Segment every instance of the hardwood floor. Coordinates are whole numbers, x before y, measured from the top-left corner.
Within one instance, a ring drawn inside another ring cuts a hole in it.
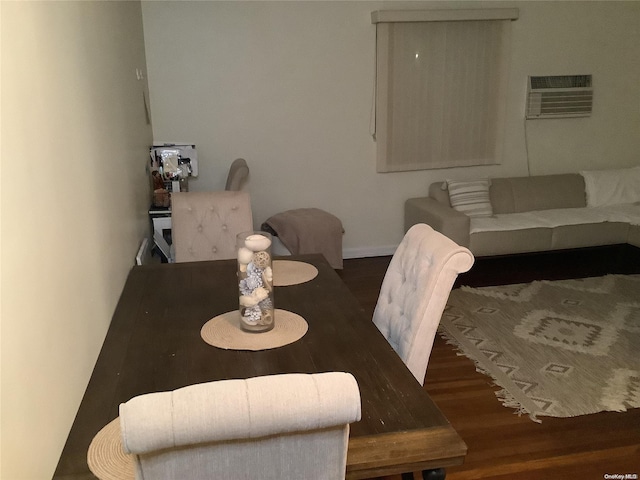
[[[535,423],[526,416],[519,416],[496,400],[490,378],[476,371],[472,361],[456,354],[456,350],[437,336],[432,352],[424,387],[469,447],[464,465],[447,469],[447,480],[485,479],[517,479],[527,480],[550,479],[573,479],[596,480],[616,477],[606,475],[618,474],[627,479],[640,478],[640,408],[621,413],[609,412],[564,419],[543,417],[541,423]],[[640,273],[640,248],[617,246],[549,254],[528,255],[477,260],[471,272],[460,277],[457,284],[477,286],[526,282],[538,279],[576,278],[614,273]],[[391,257],[370,258],[346,260],[341,276],[371,317],[383,277]],[[384,480],[400,480],[399,475]]]

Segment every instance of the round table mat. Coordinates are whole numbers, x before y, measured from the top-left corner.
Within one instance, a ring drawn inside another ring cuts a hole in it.
[[[256,351],[277,348],[295,342],[304,336],[308,329],[308,324],[301,316],[287,310],[275,309],[274,316],[274,326],[272,330],[265,332],[246,332],[240,329],[240,314],[238,310],[231,311],[215,317],[208,321],[201,329],[201,336],[206,343],[222,349]]]
[[[101,480],[133,480],[135,477],[135,469],[133,456],[124,452],[121,439],[120,424],[119,416],[100,430],[93,439],[89,447],[87,455],[87,461],[89,468],[93,474]]]
[[[272,262],[273,274],[273,278],[274,286],[288,286],[307,282],[313,279],[318,275],[318,271],[316,267],[310,264],[304,262],[287,260],[275,260]]]

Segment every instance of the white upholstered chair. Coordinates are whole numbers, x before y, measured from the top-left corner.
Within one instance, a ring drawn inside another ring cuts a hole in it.
[[[417,224],[409,229],[393,256],[383,281],[378,301],[374,312],[373,321],[419,382],[423,384],[430,355],[438,325],[450,293],[458,274],[468,271],[473,264],[474,258],[471,252],[425,224]]]
[[[227,191],[217,191],[215,192],[177,192],[172,195],[172,237],[175,262],[182,262],[236,258],[236,234],[253,229],[253,223],[250,197],[247,192]]]
[[[242,158],[238,158],[232,162],[228,175],[225,187],[225,190],[230,191],[240,191],[244,183],[247,179],[249,175],[249,168],[246,161]]]
[[[360,419],[361,407],[359,388],[353,376],[341,371],[316,374],[288,374],[257,377],[245,380],[227,380],[194,385],[173,391],[142,395],[120,405],[120,421],[122,441],[125,452],[134,455],[136,480],[179,479],[199,480],[204,479],[344,479],[349,430],[349,424]]]

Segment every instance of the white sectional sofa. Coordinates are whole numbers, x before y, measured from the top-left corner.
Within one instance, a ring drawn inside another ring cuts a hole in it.
[[[640,166],[625,169],[584,171],[579,173],[538,176],[485,179],[467,182],[453,181],[436,182],[429,186],[429,196],[409,199],[405,204],[405,232],[415,223],[426,223],[463,246],[469,248],[476,257],[545,251],[627,243],[640,248]]]

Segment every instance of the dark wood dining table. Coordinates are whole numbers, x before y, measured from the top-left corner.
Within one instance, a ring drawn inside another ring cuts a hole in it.
[[[351,425],[347,459],[346,478],[363,479],[461,465],[466,454],[466,445],[372,322],[339,276],[320,255],[286,257],[312,264],[318,269],[318,275],[310,282],[275,288],[274,306],[299,314],[308,322],[308,331],[301,339],[283,347],[258,351],[225,350],[206,344],[200,336],[201,327],[211,318],[238,308],[237,266],[235,260],[137,266],[130,271],[94,369],[56,469],[53,479],[93,479],[87,463],[87,448],[98,431],[117,417],[119,404],[141,394],[172,390],[196,383],[282,373],[344,371],[354,374],[361,392],[362,419]]]

